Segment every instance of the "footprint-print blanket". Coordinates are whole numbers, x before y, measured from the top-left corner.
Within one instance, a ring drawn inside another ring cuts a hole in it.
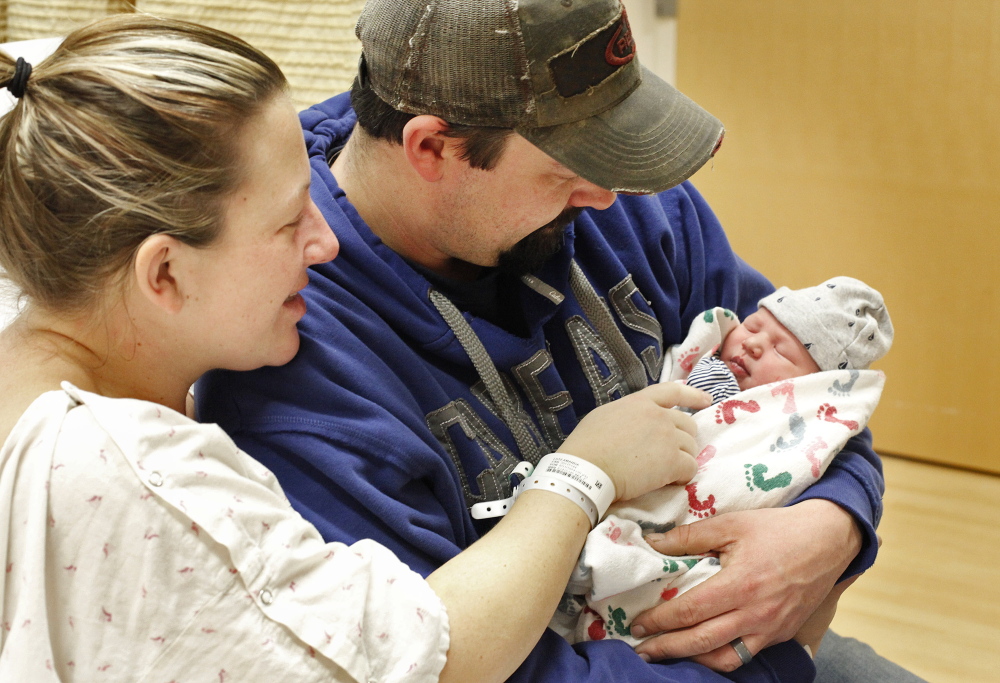
[[[657,553],[643,540],[643,535],[733,511],[786,505],[818,479],[849,438],[864,429],[879,400],[884,383],[884,373],[873,370],[833,370],[756,387],[693,414],[698,427],[698,472],[690,484],[665,487],[611,508],[605,519],[591,532],[553,627],[573,642],[612,638],[638,643],[629,633],[630,620],[638,613],[681,594],[720,570],[718,558],[701,556],[670,557]],[[686,341],[670,350],[661,382],[682,379],[701,356],[711,352],[736,323],[732,313],[717,308],[702,315]],[[586,595],[586,605],[572,599],[570,595]]]

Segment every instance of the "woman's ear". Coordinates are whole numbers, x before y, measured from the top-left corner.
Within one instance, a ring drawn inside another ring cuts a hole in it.
[[[443,133],[449,130],[448,124],[438,117],[429,115],[419,115],[407,122],[402,133],[404,153],[409,163],[422,178],[429,182],[436,182],[443,177],[447,160],[454,145],[458,141],[447,137]]]
[[[177,259],[186,248],[175,238],[165,234],[156,234],[145,239],[137,250],[134,262],[133,270],[137,291],[151,303],[170,313],[178,313],[185,301],[178,275]]]

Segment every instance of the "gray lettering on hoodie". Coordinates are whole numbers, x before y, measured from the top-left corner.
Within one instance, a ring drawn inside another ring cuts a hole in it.
[[[439,409],[428,414],[426,418],[429,429],[446,450],[458,472],[467,505],[506,498],[512,494],[510,479],[514,468],[520,460],[489,428],[465,399],[458,399]],[[488,464],[476,478],[478,493],[472,491],[453,434],[456,427],[461,429],[461,436],[477,445]]]
[[[603,405],[631,393],[624,373],[605,342],[582,316],[573,316],[566,321],[566,330],[593,393],[596,406]]]
[[[624,280],[609,291],[609,298],[616,314],[625,326],[650,337],[655,341],[655,345],[651,345],[643,349],[640,354],[649,376],[655,381],[659,378],[662,370],[663,360],[663,337],[662,326],[656,318],[640,310],[632,296],[637,294],[645,300],[641,292],[635,284],[630,274]]]
[[[535,412],[545,437],[548,452],[556,451],[566,437],[559,423],[557,413],[572,406],[572,397],[566,389],[553,394],[547,394],[539,378],[541,374],[553,364],[552,355],[546,350],[540,350],[527,361],[514,367],[512,372],[525,393]]]

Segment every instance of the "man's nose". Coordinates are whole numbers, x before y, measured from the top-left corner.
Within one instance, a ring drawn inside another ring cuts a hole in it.
[[[580,185],[575,189],[568,202],[570,206],[585,208],[592,208],[600,210],[606,209],[612,205],[616,199],[617,194],[613,192],[600,187],[586,180],[580,179]]]

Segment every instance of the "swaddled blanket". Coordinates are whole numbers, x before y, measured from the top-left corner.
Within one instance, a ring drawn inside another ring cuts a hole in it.
[[[628,631],[631,619],[642,611],[681,594],[720,570],[719,559],[709,556],[668,557],[654,551],[642,538],[645,533],[664,532],[678,525],[733,511],[786,505],[819,478],[849,438],[864,429],[880,398],[885,376],[876,370],[832,370],[756,387],[694,414],[698,430],[698,472],[690,484],[665,487],[611,508],[606,518],[590,534],[553,627],[573,642],[616,637],[637,644]],[[737,322],[731,313],[717,308],[700,316],[684,343],[670,349],[661,381],[683,379],[698,359],[712,352]],[[585,595],[586,605],[574,600],[571,595]]]

